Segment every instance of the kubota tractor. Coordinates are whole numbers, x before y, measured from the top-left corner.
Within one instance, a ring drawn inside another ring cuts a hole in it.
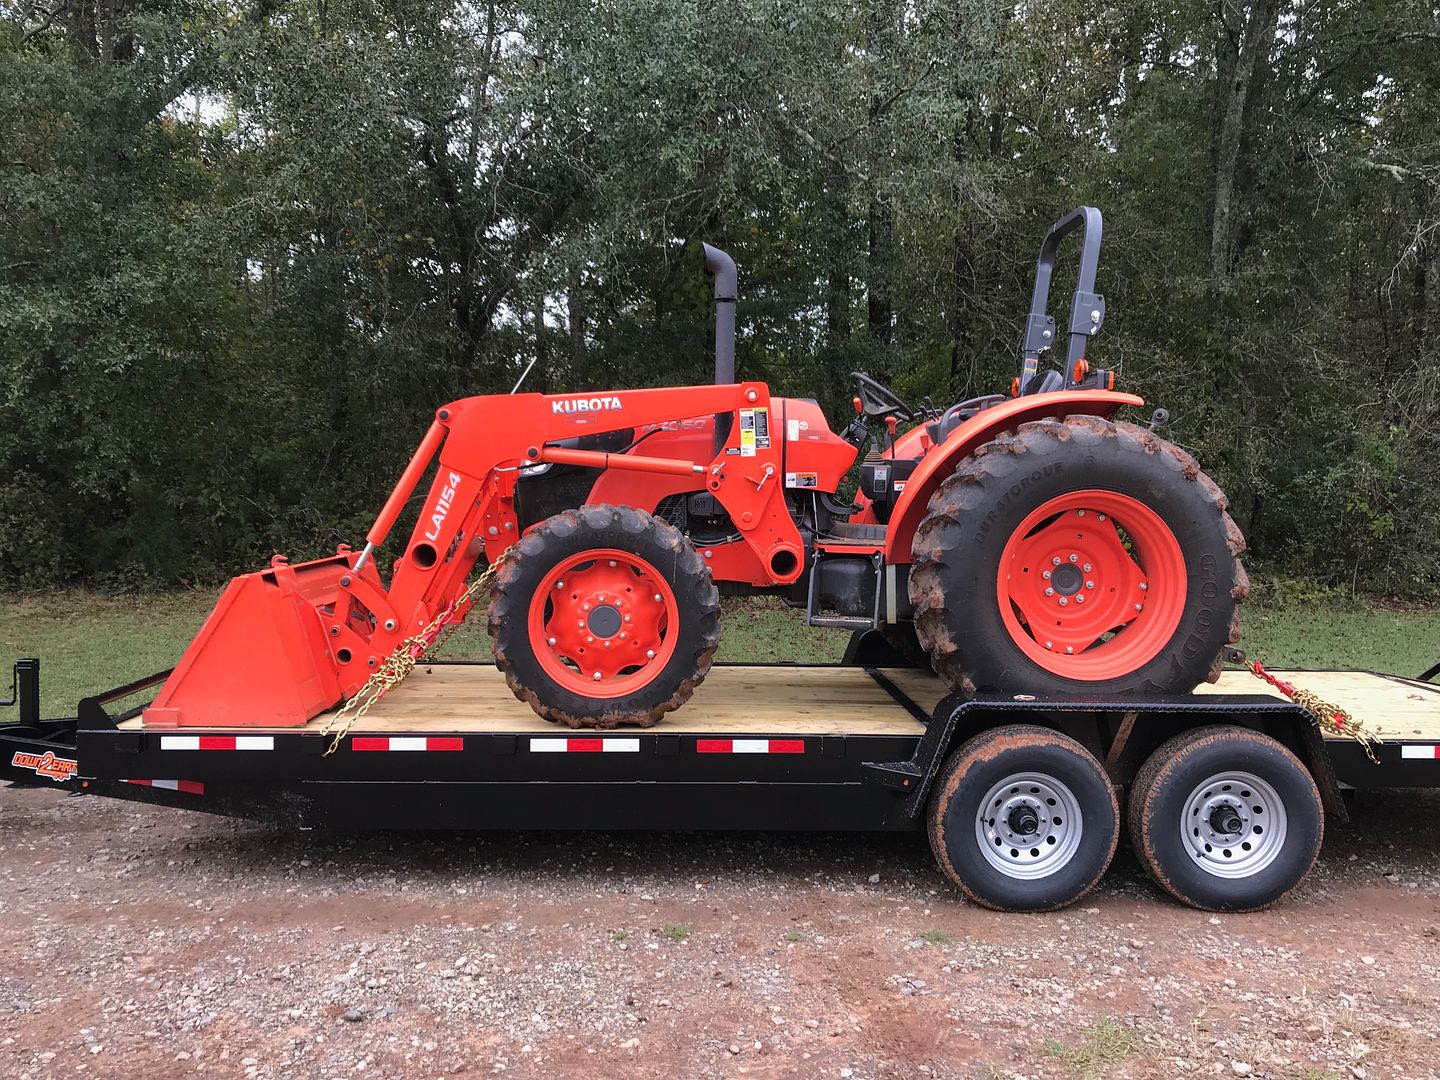
[[[686,701],[707,673],[720,636],[720,591],[779,594],[819,627],[882,629],[903,654],[932,667],[955,691],[1175,695],[1218,675],[1220,650],[1239,636],[1237,604],[1249,587],[1238,557],[1244,546],[1222,493],[1187,454],[1146,428],[1114,418],[1141,398],[1113,391],[1114,374],[1087,365],[1086,345],[1104,321],[1104,299],[1093,291],[1101,238],[1101,214],[1085,206],[1055,223],[1043,242],[1024,340],[1022,370],[1011,391],[949,405],[910,404],[869,376],[854,373],[856,415],[837,435],[813,400],[772,397],[764,383],[734,381],[735,265],[723,251],[704,247],[717,302],[714,385],[548,395],[475,396],[443,405],[370,532],[364,549],[294,566],[278,555],[268,569],[235,579],[145,715],[147,726],[300,725],[358,691],[389,655],[438,616],[464,616],[465,584],[478,560],[499,561],[487,618],[495,656],[513,692],[543,717],[574,726],[648,725]],[[1058,331],[1046,308],[1058,244],[1078,228],[1083,243],[1062,371],[1039,368]],[[438,451],[438,467],[416,527],[383,582],[374,556]],[[859,493],[854,504],[836,494],[858,460]]]

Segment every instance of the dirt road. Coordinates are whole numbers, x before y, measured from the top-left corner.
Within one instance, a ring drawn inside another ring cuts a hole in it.
[[[1153,1077],[1440,1077],[1440,794],[1407,792],[1362,798],[1353,825],[1332,827],[1321,866],[1295,898],[1265,914],[1211,917],[1162,900],[1123,853],[1103,887],[1075,909],[1044,916],[1002,916],[965,905],[942,881],[921,838],[792,835],[525,835],[289,833],[185,812],[11,788],[0,792],[0,1077],[449,1077],[504,1076]]]

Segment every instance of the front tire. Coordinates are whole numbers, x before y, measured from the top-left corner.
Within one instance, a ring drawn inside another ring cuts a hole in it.
[[[719,596],[705,562],[679,531],[639,509],[599,504],[562,512],[529,529],[502,564],[492,587],[488,624],[496,662],[512,692],[545,719],[575,727],[612,728],[623,724],[649,726],[688,700],[708,672],[719,640]]]
[[[1076,741],[1050,729],[1029,725],[1010,725],[980,733],[954,752],[939,776],[927,810],[927,831],[933,852],[943,872],[973,901],[994,910],[1013,912],[1054,910],[1077,901],[1099,882],[1114,856],[1119,830],[1119,810],[1114,788],[1100,763]]]
[[[1245,545],[1221,491],[1183,450],[1134,425],[1087,416],[1028,423],[987,443],[963,461],[930,500],[927,516],[917,529],[909,587],[918,637],[929,651],[937,674],[956,691],[996,690],[1040,694],[1155,695],[1190,692],[1199,682],[1219,678],[1221,648],[1239,638],[1238,603],[1248,594],[1248,581],[1238,558]]]
[[[1276,740],[1252,730],[1230,726],[1212,726],[1189,731],[1166,742],[1147,759],[1132,785],[1127,806],[1127,825],[1137,857],[1151,878],[1165,891],[1188,906],[1215,911],[1254,911],[1274,904],[1302,881],[1317,860],[1323,839],[1323,804],[1312,776],[1294,754]]]

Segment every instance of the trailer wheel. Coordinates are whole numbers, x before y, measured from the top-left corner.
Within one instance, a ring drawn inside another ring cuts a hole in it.
[[[1119,813],[1115,790],[1100,763],[1074,739],[1039,726],[1011,725],[978,734],[953,753],[939,776],[928,807],[928,831],[931,847],[943,872],[973,901],[999,911],[1045,911],[1071,904],[1093,889],[1111,863],[1119,831]]]
[[[622,724],[648,726],[687,701],[709,670],[719,639],[719,597],[707,566],[681,532],[637,508],[590,504],[554,516],[530,529],[502,565],[492,587],[488,624],[496,662],[513,693],[546,719],[574,727],[612,728]]]
[[[935,492],[915,536],[909,588],[918,636],[929,651],[936,671],[953,690],[970,693],[986,689],[1033,693],[1154,694],[1190,692],[1200,681],[1218,679],[1221,648],[1239,637],[1238,603],[1248,593],[1248,581],[1238,559],[1244,540],[1228,514],[1225,496],[1186,452],[1142,428],[1089,416],[1026,423],[980,447]]]
[[[1306,876],[1317,859],[1323,839],[1323,807],[1316,784],[1306,767],[1281,743],[1256,731],[1232,726],[1210,726],[1179,735],[1159,747],[1142,766],[1130,791],[1126,820],[1136,854],[1149,875],[1177,900],[1202,910],[1253,911],[1277,902]]]

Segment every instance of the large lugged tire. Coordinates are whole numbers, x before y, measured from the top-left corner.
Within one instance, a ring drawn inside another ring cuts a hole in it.
[[[934,495],[916,535],[909,587],[918,637],[929,651],[936,671],[953,690],[1121,695],[1183,693],[1219,675],[1221,649],[1239,638],[1239,603],[1248,593],[1249,583],[1238,557],[1245,545],[1221,491],[1183,450],[1134,425],[1087,415],[1025,424],[992,440],[962,462]]]
[[[980,733],[954,752],[937,779],[927,812],[927,830],[932,850],[943,872],[973,901],[1000,911],[1044,911],[1061,907],[1080,899],[1100,880],[1112,860],[1119,833],[1119,812],[1115,791],[1101,764],[1075,740],[1049,729],[1028,725],[1011,725]]]
[[[1252,730],[1231,726],[1211,726],[1190,731],[1165,742],[1143,765],[1132,785],[1127,806],[1127,822],[1132,844],[1144,869],[1163,889],[1184,903],[1208,911],[1251,911],[1271,905],[1295,887],[1314,865],[1323,841],[1323,805],[1313,777],[1293,753],[1274,739]]]
[[[688,700],[709,670],[719,639],[719,596],[704,561],[679,531],[632,506],[588,505],[553,516],[528,531],[503,562],[492,587],[488,624],[496,662],[513,693],[546,719],[574,727],[649,726]]]

